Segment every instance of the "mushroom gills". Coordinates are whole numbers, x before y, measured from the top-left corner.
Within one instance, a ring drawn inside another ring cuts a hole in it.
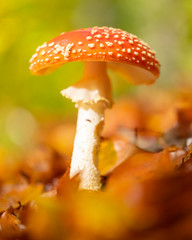
[[[113,62],[109,62],[108,65],[112,70],[119,71],[128,81],[128,82],[132,83],[136,85],[145,84],[149,85],[155,82],[157,76],[152,73],[148,70],[129,64],[121,63],[121,64]]]

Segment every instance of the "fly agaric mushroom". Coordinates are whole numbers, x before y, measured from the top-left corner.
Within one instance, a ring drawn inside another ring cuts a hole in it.
[[[78,114],[77,127],[71,164],[70,173],[71,178],[80,173],[80,189],[99,190],[101,186],[100,181],[100,174],[97,168],[100,136],[104,123],[104,109],[112,107],[112,97],[110,81],[106,71],[108,67],[119,71],[125,75],[131,81],[135,84],[151,84],[158,78],[160,70],[160,65],[155,56],[155,52],[151,50],[147,44],[135,36],[119,29],[104,27],[94,27],[92,28],[82,29],[64,33],[51,40],[37,48],[36,52],[32,57],[30,61],[30,69],[33,74],[40,75],[51,72],[65,63],[75,61],[82,61],[86,64],[83,76],[80,81],[62,91],[62,95],[70,99],[75,102],[78,109]]]

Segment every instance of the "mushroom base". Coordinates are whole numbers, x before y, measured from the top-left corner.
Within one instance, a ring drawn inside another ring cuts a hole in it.
[[[80,174],[80,189],[94,190],[98,190],[101,188],[100,179],[100,173],[97,168],[98,162],[98,157],[100,137],[101,131],[103,127],[104,123],[104,116],[105,104],[102,103],[104,102],[100,102],[95,104],[88,104],[82,103],[78,105],[78,116],[76,133],[72,158],[71,164],[70,175],[71,178],[75,176],[76,174]]]

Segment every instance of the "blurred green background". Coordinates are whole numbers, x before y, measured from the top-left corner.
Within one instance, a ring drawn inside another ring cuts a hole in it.
[[[30,75],[29,68],[29,60],[34,53],[36,48],[43,43],[65,31],[94,26],[110,26],[120,28],[136,35],[148,43],[152,49],[157,50],[157,57],[162,64],[161,75],[154,87],[163,88],[174,88],[178,81],[190,81],[192,70],[192,0],[136,0],[132,1],[126,0],[100,0],[96,1],[84,0],[56,0],[52,1],[42,0],[7,0],[0,2],[0,74],[1,78],[0,83],[0,148],[3,148],[17,145],[24,146],[31,138],[42,122],[48,122],[57,119],[74,118],[76,111],[73,104],[61,96],[60,91],[68,86],[80,78],[82,73],[83,67],[83,63],[71,63],[65,65],[50,75],[38,77]],[[120,76],[114,73],[109,73],[114,83],[114,94],[116,98],[137,91],[137,87],[131,86],[122,80]]]

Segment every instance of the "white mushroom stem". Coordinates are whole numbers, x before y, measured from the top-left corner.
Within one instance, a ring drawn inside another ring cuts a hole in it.
[[[104,123],[104,112],[105,108],[110,107],[112,103],[111,92],[111,88],[110,81],[106,73],[106,63],[102,62],[85,62],[85,69],[83,77],[79,82],[61,92],[63,95],[75,102],[78,109],[78,114],[76,134],[75,138],[71,164],[70,175],[71,178],[75,176],[76,174],[80,174],[80,189],[95,190],[99,190],[101,186],[100,181],[100,174],[97,168],[98,162],[98,155],[100,143],[100,136]]]
[[[73,152],[71,165],[70,176],[71,177],[75,176],[77,173],[81,172],[81,179],[80,188],[83,189],[100,190],[100,174],[97,168],[98,164],[98,156],[100,140],[100,134],[104,124],[104,107],[103,103],[98,104],[92,104],[89,106],[86,104],[80,104],[78,107],[78,116],[76,133]]]

